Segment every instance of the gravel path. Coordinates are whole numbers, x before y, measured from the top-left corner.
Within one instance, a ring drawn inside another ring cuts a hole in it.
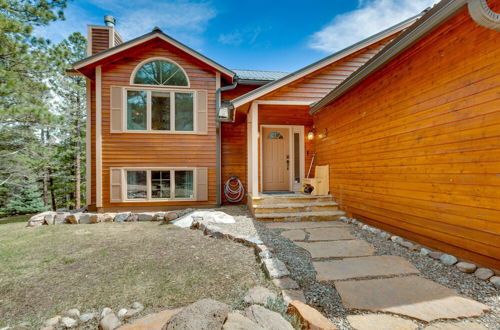
[[[238,234],[251,235],[256,235],[268,245],[274,249],[276,256],[287,265],[293,279],[299,284],[305,295],[308,303],[324,313],[340,329],[351,329],[346,317],[348,313],[343,307],[340,298],[332,282],[320,282],[316,280],[316,273],[312,265],[312,259],[308,252],[279,234],[285,229],[267,229],[263,223],[254,220],[245,206],[228,206],[218,209],[234,216],[236,220],[236,224],[225,224],[220,226]],[[438,261],[401,246],[389,240],[385,240],[370,232],[362,230],[358,226],[350,225],[349,229],[354,236],[371,244],[377,251],[376,255],[393,255],[402,257],[409,261],[420,271],[422,276],[455,290],[459,293],[472,298],[489,306],[493,311],[471,321],[480,323],[490,329],[497,329],[500,322],[500,298],[499,291],[489,282],[479,280],[473,275],[460,272],[456,267],[447,266]],[[364,314],[360,311],[349,311],[349,314]],[[425,327],[424,323],[418,322],[420,330]],[[452,322],[465,322],[468,320],[449,321]]]

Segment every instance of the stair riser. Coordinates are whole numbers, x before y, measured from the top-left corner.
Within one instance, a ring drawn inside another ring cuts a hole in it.
[[[332,201],[332,196],[326,196],[324,197],[317,197],[313,198],[303,197],[282,197],[257,199],[253,199],[252,202],[253,205],[273,205],[280,204],[303,203],[327,202]]]
[[[275,207],[271,208],[263,207],[254,208],[253,211],[254,214],[275,213],[289,213],[306,212],[329,211],[338,211],[338,205],[324,206],[318,206],[306,205],[308,206],[294,207],[281,207],[277,208]]]
[[[257,220],[262,221],[273,221],[277,222],[296,221],[333,221],[338,220],[338,218],[342,215],[337,215],[333,216],[329,215],[331,216],[306,216],[296,217],[292,216],[282,217],[275,217],[257,218]]]

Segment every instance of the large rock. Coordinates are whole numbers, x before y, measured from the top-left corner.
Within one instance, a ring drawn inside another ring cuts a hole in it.
[[[102,330],[113,330],[119,327],[121,324],[120,320],[117,317],[112,311],[105,316],[104,316],[99,323],[99,329]]]
[[[81,315],[80,315],[79,319],[80,323],[86,323],[96,318],[96,314],[94,313],[85,313]]]
[[[117,213],[114,218],[114,221],[117,222],[122,222],[126,221],[130,214],[130,212],[124,212],[122,213]]]
[[[90,217],[90,222],[91,224],[95,224],[98,223],[103,222],[104,216],[104,214],[91,214]]]
[[[237,312],[232,312],[228,314],[227,319],[224,324],[222,329],[225,330],[266,330],[248,318]]]
[[[458,260],[457,259],[455,256],[448,254],[443,254],[440,258],[441,262],[444,264],[448,265],[452,265],[456,264]]]
[[[113,222],[114,220],[115,214],[110,213],[106,213],[104,214],[103,215],[102,222]]]
[[[273,282],[278,288],[283,289],[299,289],[299,286],[296,281],[295,281],[289,277],[284,277],[282,278],[274,279],[272,280]]]
[[[57,225],[58,224],[62,224],[66,222],[66,217],[71,213],[67,212],[57,212],[57,213],[54,217],[53,224]]]
[[[153,221],[164,221],[165,217],[165,212],[157,212],[153,214],[152,222]]]
[[[477,268],[476,264],[464,262],[460,262],[456,264],[456,266],[461,272],[468,273],[473,273]]]
[[[45,219],[48,219],[50,217],[53,219],[55,215],[55,212],[50,211],[46,211],[35,215],[31,217],[28,221],[28,222],[27,226],[32,227],[36,226],[40,226],[44,224],[47,220]]]
[[[65,328],[72,328],[77,326],[78,322],[78,321],[70,317],[63,317],[60,322],[61,322],[61,325]]]
[[[174,310],[166,310],[156,313],[148,315],[142,318],[136,320],[129,324],[120,327],[119,330],[159,330],[176,314],[181,310],[179,308]]]
[[[266,329],[273,330],[293,330],[293,328],[289,322],[284,319],[281,315],[273,311],[271,311],[259,305],[253,305],[245,309],[245,316],[256,323],[262,327]]]
[[[137,221],[152,221],[153,219],[154,213],[138,213],[137,216]]]
[[[250,304],[258,304],[265,305],[267,304],[269,300],[273,300],[276,299],[277,295],[275,293],[268,289],[264,287],[260,286],[256,286],[248,290],[248,291],[244,298],[245,303]]]
[[[478,278],[482,280],[487,280],[494,275],[494,273],[491,269],[485,268],[478,268],[474,273],[474,275]]]
[[[210,299],[202,299],[182,309],[181,311],[171,318],[169,322],[162,328],[168,330],[181,329],[188,330],[211,329],[221,329],[226,318],[231,309],[231,307],[223,303]]]
[[[70,309],[65,312],[65,315],[72,318],[77,319],[78,319],[80,315],[80,311],[78,309],[74,308],[75,309]]]
[[[56,316],[49,319],[48,319],[44,322],[44,326],[47,327],[54,327],[58,325],[61,320],[61,316]]]
[[[429,252],[428,256],[434,259],[439,260],[443,254],[442,252],[438,251],[433,251]]]
[[[276,258],[270,258],[268,259],[263,259],[262,262],[263,267],[267,275],[272,279],[280,278],[286,276],[290,275],[290,274],[286,266],[283,262]]]
[[[178,218],[178,214],[174,212],[167,212],[164,217],[165,219],[165,221],[169,222],[177,219]]]
[[[66,223],[74,224],[78,224],[79,223],[79,219],[81,215],[81,213],[72,213],[74,214],[69,214],[65,219]]]
[[[330,320],[325,317],[318,311],[312,307],[300,301],[295,300],[290,302],[288,308],[287,313],[292,315],[296,315],[299,319],[303,325],[303,329],[311,329],[332,330],[336,328]]]
[[[302,290],[290,289],[286,289],[288,290],[282,290],[282,296],[285,303],[287,305],[292,301],[297,300],[295,301],[300,301],[304,303],[306,303],[306,299]]]
[[[91,220],[93,214],[89,213],[82,213],[79,218],[79,223],[82,224],[88,224],[92,223]]]

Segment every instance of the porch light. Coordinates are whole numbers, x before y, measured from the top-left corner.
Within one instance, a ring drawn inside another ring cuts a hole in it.
[[[309,131],[307,135],[308,140],[311,141],[314,139],[314,133],[313,131]]]

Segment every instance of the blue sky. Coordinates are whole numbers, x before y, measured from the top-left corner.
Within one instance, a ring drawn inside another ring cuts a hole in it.
[[[218,0],[206,1],[184,0],[163,1],[141,0],[126,1],[128,0],[77,0],[70,3],[65,12],[66,20],[38,29],[36,33],[57,43],[72,32],[79,31],[86,35],[86,25],[103,25],[103,15],[110,14],[117,18],[117,29],[126,40],[136,37],[151,31],[157,25],[166,33],[229,68],[238,69],[252,69],[286,71],[294,71],[417,13],[436,2],[436,0],[301,0]]]

